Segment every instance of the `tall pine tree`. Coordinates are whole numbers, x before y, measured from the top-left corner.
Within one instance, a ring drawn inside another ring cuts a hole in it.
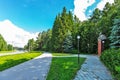
[[[64,52],[68,52],[67,53],[72,51],[73,49],[72,36],[71,32],[69,30],[67,34],[67,35],[63,44],[63,48]]]
[[[56,52],[63,52],[63,48],[64,40],[66,39],[67,33],[68,31],[72,31],[73,21],[72,13],[70,12],[67,13],[67,11],[65,7],[64,7],[62,12],[60,15],[59,13],[54,22],[54,23],[52,31],[52,40],[51,38],[52,42],[52,46],[53,44],[52,50]]]
[[[114,26],[112,28],[111,33],[109,38],[111,42],[110,47],[113,48],[120,48],[120,19],[115,19],[114,22]]]

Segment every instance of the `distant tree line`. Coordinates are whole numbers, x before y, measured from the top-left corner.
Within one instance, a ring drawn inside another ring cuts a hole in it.
[[[7,43],[4,39],[0,33],[0,51],[10,51],[14,48],[13,47],[12,45],[8,44]]]
[[[77,50],[77,35],[79,35],[81,36],[80,41],[80,51],[84,53],[97,53],[97,44],[99,33],[102,32],[102,34],[106,35],[107,37],[107,39],[105,43],[105,49],[108,49],[109,47],[118,48],[120,47],[120,1],[118,0],[114,0],[116,1],[112,4],[107,3],[102,11],[97,8],[96,8],[91,16],[88,20],[81,22],[74,14],[74,17],[71,11],[67,11],[65,7],[64,7],[62,12],[57,15],[54,21],[53,27],[50,31],[50,29],[47,31],[43,31],[41,34],[40,32],[35,42],[34,39],[30,39],[25,47],[27,50],[28,48],[31,50],[42,50],[58,52],[76,52]]]

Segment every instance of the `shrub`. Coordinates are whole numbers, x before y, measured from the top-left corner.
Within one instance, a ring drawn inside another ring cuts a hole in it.
[[[100,57],[101,61],[106,65],[113,75],[115,79],[116,80],[120,80],[120,49],[116,50],[117,49],[111,49],[104,51]]]
[[[78,54],[78,50],[74,49],[72,50],[72,54]]]

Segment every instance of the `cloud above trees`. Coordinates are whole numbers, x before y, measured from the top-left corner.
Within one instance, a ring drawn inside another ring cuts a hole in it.
[[[107,2],[112,3],[114,3],[114,0],[102,0],[98,3],[97,4],[96,1],[97,0],[74,0],[74,7],[75,5],[74,11],[74,15],[76,15],[81,21],[88,20],[86,19],[90,17],[86,16],[86,13],[85,14],[86,11],[89,7],[90,5],[92,7],[93,6],[95,10],[95,8],[100,8],[98,9],[102,10]],[[98,6],[94,7],[93,4],[95,4],[96,3],[96,4]],[[90,10],[89,8],[90,11],[89,12],[91,13],[93,12],[90,12],[94,10],[92,9]],[[90,13],[87,13],[87,15],[88,14]]]
[[[15,25],[9,20],[3,20],[5,21],[0,21],[0,33],[4,38],[8,44],[11,44],[16,47],[24,47],[24,45],[26,45],[29,39],[34,38],[35,40],[38,34],[38,32],[36,33],[31,33],[27,31],[26,31],[23,29]]]

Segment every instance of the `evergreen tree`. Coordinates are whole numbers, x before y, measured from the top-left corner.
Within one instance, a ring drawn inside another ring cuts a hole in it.
[[[33,38],[31,39],[29,39],[27,45],[23,47],[25,48],[29,51],[33,51],[35,47],[35,42]]]
[[[57,52],[59,48],[60,43],[59,45],[60,37],[58,39],[58,37],[60,33],[60,26],[61,28],[60,21],[60,15],[59,15],[57,16],[56,17],[56,18],[54,22],[54,24],[52,30],[52,37],[51,41],[53,46],[52,49],[52,51],[56,51]]]
[[[4,39],[0,33],[0,51],[6,51],[7,49],[7,44],[5,40]]]
[[[52,30],[49,29],[47,32],[47,36],[46,49],[47,51],[51,51],[53,45],[51,43],[52,34]]]
[[[36,49],[39,50],[51,50],[55,52],[66,52],[70,51],[69,47],[71,44],[72,43],[73,49],[77,49],[77,35],[79,35],[81,36],[80,43],[80,48],[81,52],[85,53],[89,52],[90,53],[97,53],[97,39],[99,35],[100,31],[101,32],[107,36],[110,36],[110,40],[108,40],[108,38],[105,44],[105,47],[106,49],[109,48],[110,41],[111,39],[111,45],[112,47],[114,42],[115,47],[120,45],[119,44],[118,42],[120,42],[119,35],[120,35],[118,29],[119,31],[119,20],[115,21],[113,25],[113,19],[120,19],[120,0],[115,0],[115,3],[111,4],[107,3],[102,11],[97,8],[93,13],[92,15],[88,20],[81,22],[79,20],[76,16],[72,16],[74,15],[69,11],[68,13],[67,10],[64,6],[62,13],[58,14],[55,19],[52,30],[44,31],[38,35],[38,37],[36,41],[35,40],[36,45]],[[114,29],[113,28],[111,32],[110,26],[113,26]],[[71,34],[71,35],[68,36],[68,30]],[[114,39],[113,40],[113,36],[118,36]],[[115,28],[117,30],[114,30]],[[114,27],[115,26],[117,27]],[[72,38],[72,41],[71,40]]]
[[[83,22],[79,22],[81,21],[76,17],[78,16],[74,16],[73,18],[73,22],[72,31],[71,30],[72,34],[72,40],[74,49],[78,48],[77,47],[76,44],[77,46],[77,38],[76,38],[80,29],[81,23]]]
[[[46,50],[47,51],[51,50],[51,41],[52,31],[49,29],[48,31],[44,32],[45,33],[41,35],[42,37],[41,38],[43,41],[42,46],[42,50]]]
[[[13,46],[10,44],[9,43],[7,47],[8,51],[9,51],[13,50]]]
[[[72,51],[73,50],[72,37],[72,36],[70,31],[68,31],[67,35],[63,44],[63,48],[64,52],[68,52],[67,53]]]
[[[113,48],[120,48],[120,19],[115,19],[114,22],[114,27],[113,25],[112,30],[109,38],[111,42],[110,47]]]
[[[65,7],[64,7],[62,12],[60,15],[59,13],[54,22],[54,23],[52,31],[52,37],[51,41],[52,39],[53,49],[51,50],[58,52],[63,52],[63,46],[62,48],[65,39],[68,31],[72,31],[73,21],[73,17],[71,12],[66,13],[68,12],[67,11]]]

